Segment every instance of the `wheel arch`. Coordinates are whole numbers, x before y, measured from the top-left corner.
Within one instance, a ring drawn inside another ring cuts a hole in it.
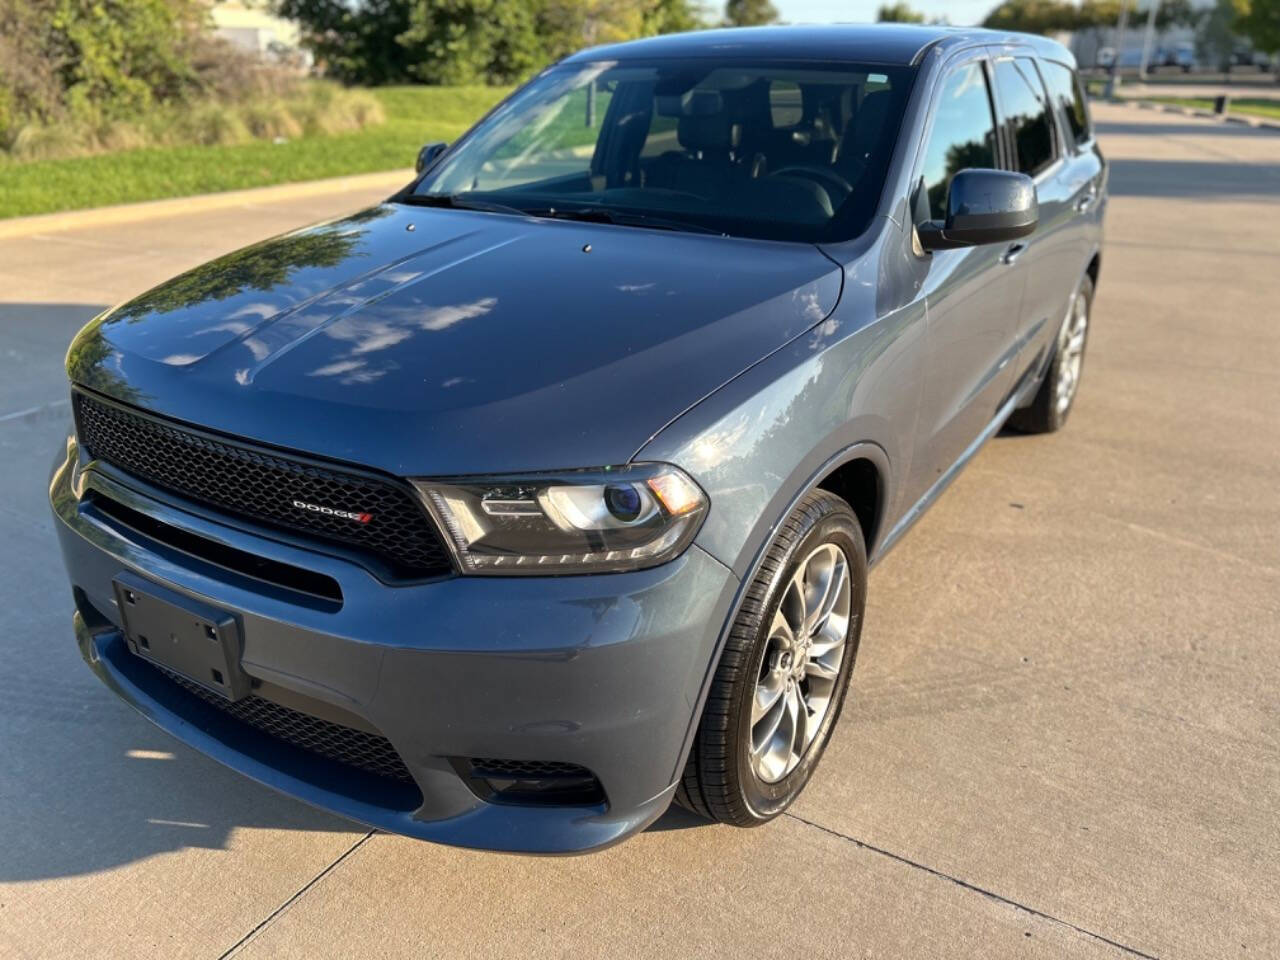
[[[767,556],[773,532],[805,496],[816,489],[823,489],[847,500],[862,526],[869,567],[874,562],[875,550],[883,531],[891,486],[890,462],[885,449],[873,441],[865,440],[850,444],[822,463],[782,506],[760,521],[769,532],[762,538],[729,606],[703,679],[673,777],[678,779],[686,764],[711,687],[733,625],[738,616],[750,585],[754,580]],[[870,484],[874,485],[874,497],[865,496]],[[847,494],[858,498],[858,505],[849,500]]]

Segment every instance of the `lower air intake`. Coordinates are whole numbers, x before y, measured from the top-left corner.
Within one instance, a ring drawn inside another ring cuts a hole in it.
[[[525,805],[600,806],[606,802],[604,791],[598,779],[587,769],[576,764],[554,761],[522,761],[491,758],[471,758],[458,764],[474,792],[490,802]]]

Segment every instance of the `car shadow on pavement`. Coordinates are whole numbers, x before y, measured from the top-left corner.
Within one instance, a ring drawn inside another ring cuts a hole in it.
[[[238,827],[353,833],[364,829],[267,790],[173,740],[115,698],[86,668],[76,647],[71,625],[72,599],[58,551],[47,495],[50,466],[65,442],[69,408],[61,361],[73,330],[97,311],[90,306],[0,304],[0,441],[0,580],[5,586],[5,603],[0,606],[0,693],[0,822],[6,831],[0,845],[0,884],[90,874],[184,848],[226,849]]]
[[[0,883],[30,881],[104,871],[159,854],[188,848],[225,849],[235,829],[297,830],[357,833],[366,829],[273,793],[222,768],[156,732],[137,729],[133,723],[123,723],[107,732],[104,746],[101,726],[93,737],[41,751],[42,769],[30,772],[9,785],[23,790],[27,804],[6,810],[6,853],[0,861]],[[58,737],[42,736],[46,746]],[[121,750],[124,742],[136,744]]]
[[[674,804],[647,828],[647,832],[662,832],[712,826],[712,822],[705,819]]]

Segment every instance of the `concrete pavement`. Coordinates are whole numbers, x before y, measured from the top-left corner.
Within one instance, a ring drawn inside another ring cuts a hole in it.
[[[1280,951],[1280,457],[1280,137],[1239,127],[1100,104],[1094,112],[1114,172],[1107,242],[1082,393],[1068,429],[1056,437],[997,437],[871,578],[869,612],[851,697],[823,766],[791,813],[758,831],[730,831],[675,812],[629,843],[586,859],[524,859],[451,850],[366,831],[266,791],[173,742],[112,698],[79,662],[42,486],[66,419],[61,357],[73,330],[99,309],[220,251],[375,200],[378,193],[196,214],[186,218],[0,240],[0,580],[9,599],[0,617],[0,956],[343,957],[357,956],[812,957],[1266,957]]]

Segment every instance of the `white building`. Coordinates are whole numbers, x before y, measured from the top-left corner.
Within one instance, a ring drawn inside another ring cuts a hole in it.
[[[296,64],[305,67],[311,64],[310,54],[302,49],[300,43],[301,32],[298,23],[273,15],[266,0],[215,0],[211,6],[211,14],[215,27],[215,33],[240,49],[268,58]]]

